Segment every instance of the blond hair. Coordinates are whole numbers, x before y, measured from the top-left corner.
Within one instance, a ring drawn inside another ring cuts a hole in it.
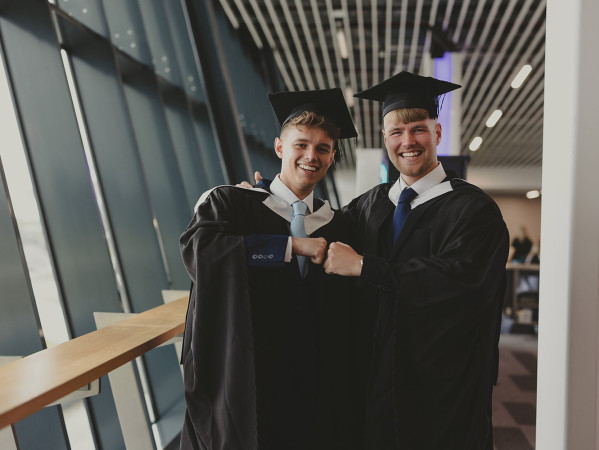
[[[281,130],[281,135],[290,126],[295,126],[295,127],[303,125],[305,126],[319,128],[323,130],[329,137],[335,141],[339,138],[340,132],[340,128],[331,122],[327,121],[323,116],[311,111],[305,111],[300,114],[288,120],[283,126]]]
[[[400,109],[396,109],[389,112],[385,117],[388,116],[396,122],[401,122],[405,124],[418,121],[424,120],[430,118],[430,114],[426,109],[418,108],[404,108]]]

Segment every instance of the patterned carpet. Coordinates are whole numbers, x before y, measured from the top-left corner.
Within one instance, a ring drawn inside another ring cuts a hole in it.
[[[537,336],[532,334],[502,334],[499,342],[500,354],[499,379],[494,391],[493,409],[494,439],[496,450],[531,450],[535,448],[536,400],[537,356]]]

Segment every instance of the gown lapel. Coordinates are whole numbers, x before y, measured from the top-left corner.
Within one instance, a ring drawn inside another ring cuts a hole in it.
[[[419,207],[409,212],[403,227],[401,230],[397,240],[391,251],[390,259],[394,259],[404,244],[409,238],[412,232],[416,226],[423,215],[426,207]]]
[[[383,207],[374,207],[370,209],[367,222],[367,229],[369,230],[366,236],[374,236],[375,238],[369,243],[367,243],[367,248],[381,249],[385,248],[389,249],[389,233],[387,233],[383,230],[391,231],[384,225],[387,223],[391,224],[391,218],[394,211],[394,206],[385,195],[381,200]],[[389,251],[388,249],[385,254]]]

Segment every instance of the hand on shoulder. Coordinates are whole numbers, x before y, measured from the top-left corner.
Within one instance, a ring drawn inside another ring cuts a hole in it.
[[[234,186],[249,189],[253,189],[253,187],[249,182],[244,180],[240,183],[239,183]],[[255,183],[257,184],[263,179],[259,171],[256,171],[254,175],[255,179]]]

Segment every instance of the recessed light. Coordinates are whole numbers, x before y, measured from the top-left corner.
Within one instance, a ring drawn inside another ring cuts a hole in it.
[[[520,87],[528,76],[532,70],[532,67],[529,65],[524,65],[520,70],[519,72],[513,80],[511,84],[511,87],[515,89]]]
[[[486,122],[486,126],[490,128],[490,127],[494,127],[502,115],[502,111],[500,110],[495,110],[490,116]]]
[[[342,59],[348,59],[348,54],[346,41],[345,36],[345,34],[342,28],[337,29],[337,37],[340,55]]]
[[[473,139],[469,146],[470,151],[474,151],[478,150],[481,145],[483,141],[481,137],[478,136]]]

